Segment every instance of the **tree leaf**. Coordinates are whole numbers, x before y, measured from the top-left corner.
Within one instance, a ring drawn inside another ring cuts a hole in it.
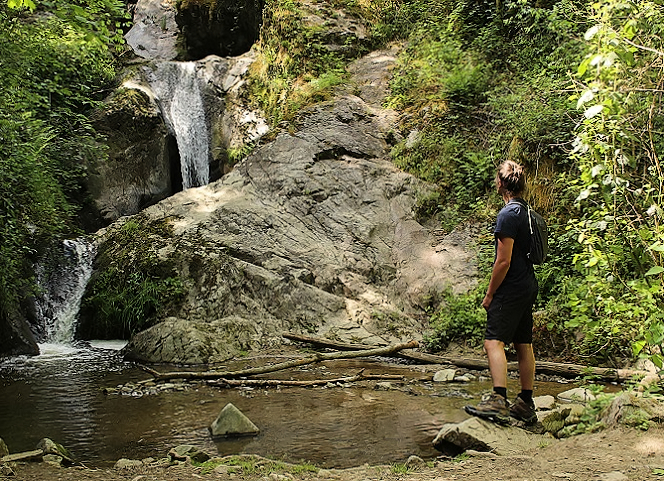
[[[584,35],[584,39],[587,41],[591,40],[599,31],[600,29],[600,25],[596,25],[588,29]]]
[[[584,116],[588,119],[595,117],[597,114],[601,113],[604,108],[604,106],[600,104],[599,104],[592,107],[591,107],[584,112]]]
[[[658,266],[654,266],[644,275],[648,276],[652,276],[660,274],[663,272],[664,272],[664,267]]]

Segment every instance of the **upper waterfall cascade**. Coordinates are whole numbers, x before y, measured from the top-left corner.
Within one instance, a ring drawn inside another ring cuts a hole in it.
[[[43,327],[43,332],[39,338],[40,342],[51,344],[71,344],[74,338],[77,316],[81,301],[92,272],[92,265],[96,250],[93,244],[82,238],[74,240],[64,240],[62,246],[62,257],[47,265],[38,265],[37,270],[37,281],[40,291],[36,299],[36,314]]]
[[[197,75],[195,62],[160,62],[148,72],[148,79],[151,87],[156,97],[164,120],[169,130],[176,139],[180,156],[180,160],[183,189],[205,185],[209,183],[209,161],[210,153],[208,127],[206,119],[203,100]]]

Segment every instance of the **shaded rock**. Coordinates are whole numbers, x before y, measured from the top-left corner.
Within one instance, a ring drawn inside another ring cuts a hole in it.
[[[454,369],[446,369],[444,370],[438,371],[434,374],[433,381],[436,382],[449,382],[455,380],[456,370]]]
[[[60,466],[62,465],[64,460],[61,456],[53,454],[45,454],[42,461],[48,464],[56,466]]]
[[[4,476],[8,477],[13,476],[11,477],[16,476],[16,472],[14,470],[11,465],[5,464],[0,464],[0,476]]]
[[[193,59],[200,59],[209,55],[228,56],[236,56],[247,52],[258,39],[265,0],[228,0],[202,1],[184,0],[179,2],[176,20],[182,32],[182,46],[185,53],[184,60]]]
[[[215,421],[211,424],[210,429],[212,436],[226,436],[249,435],[255,435],[260,432],[259,428],[252,422],[237,408],[233,404],[229,403],[223,408]]]
[[[9,454],[9,450],[6,444],[2,438],[0,438],[0,457],[3,457]]]
[[[74,462],[70,453],[67,449],[60,444],[56,443],[48,438],[44,438],[36,445],[37,449],[41,449],[45,455],[52,455],[60,457],[68,464],[73,464]]]
[[[120,88],[116,89],[104,102],[104,106],[94,114],[94,128],[105,136],[109,148],[107,159],[88,159],[87,189],[91,196],[95,212],[89,213],[90,217],[100,218],[103,226],[123,216],[130,215],[171,195],[177,188],[177,174],[179,167],[177,148],[162,119],[153,93],[142,78],[140,72],[135,72],[124,80]]]
[[[175,19],[176,15],[176,5],[174,0],[138,0],[134,9],[133,25],[125,37],[127,43],[133,50],[135,54],[146,59],[155,59],[174,60],[178,55],[178,36],[180,31]]]
[[[621,424],[633,427],[642,427],[647,426],[650,420],[654,420],[658,421],[664,418],[664,407],[658,402],[651,398],[646,398],[631,392],[622,392],[612,399],[610,403],[602,412],[600,416],[600,420],[606,427],[611,427]]]
[[[499,455],[509,455],[520,454],[537,446],[545,438],[541,435],[535,434],[515,427],[499,425],[473,417],[461,423],[444,425],[432,443],[437,450],[444,451],[451,446],[464,450],[470,449],[478,451],[489,451]]]

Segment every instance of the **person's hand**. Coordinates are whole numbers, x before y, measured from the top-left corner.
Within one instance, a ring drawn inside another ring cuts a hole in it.
[[[491,295],[487,293],[485,296],[485,297],[482,302],[482,307],[486,310],[488,310],[493,298],[493,295]]]

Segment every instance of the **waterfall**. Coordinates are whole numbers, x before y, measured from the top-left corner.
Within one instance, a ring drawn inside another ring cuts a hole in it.
[[[170,132],[176,139],[180,156],[183,189],[205,185],[209,182],[209,138],[203,100],[197,77],[195,62],[161,62],[148,71],[148,80],[158,102],[164,120]]]
[[[65,240],[61,245],[62,251],[53,253],[47,261],[38,265],[36,271],[39,290],[35,303],[37,317],[40,322],[38,337],[39,343],[69,345],[73,342],[78,312],[85,289],[92,272],[92,264],[95,254],[94,245],[82,238],[74,240]]]

